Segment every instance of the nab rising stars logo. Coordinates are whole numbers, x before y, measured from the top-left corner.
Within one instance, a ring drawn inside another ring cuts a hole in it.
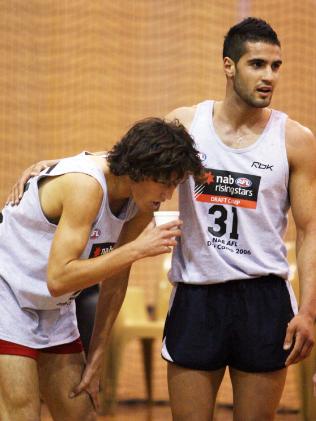
[[[94,258],[105,254],[111,251],[113,248],[115,244],[116,243],[110,242],[106,242],[108,243],[97,243],[93,244],[93,245],[90,252],[89,258]]]

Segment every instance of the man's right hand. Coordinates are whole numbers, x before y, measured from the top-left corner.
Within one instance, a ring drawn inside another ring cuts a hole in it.
[[[80,382],[71,392],[69,396],[70,399],[74,398],[80,394],[84,392],[88,394],[92,401],[94,407],[97,412],[99,408],[99,394],[100,378],[100,374],[99,370],[95,371],[93,370],[87,365],[84,371],[82,378]]]
[[[175,220],[162,225],[156,226],[154,222],[155,221],[151,221],[139,236],[133,241],[140,255],[139,258],[154,256],[165,253],[169,253],[172,251],[172,247],[177,245],[176,237],[180,237],[181,233],[180,226],[182,225],[182,221],[178,219]]]
[[[51,166],[56,164],[59,160],[44,160],[31,165],[31,166],[24,170],[12,188],[6,200],[6,205],[10,204],[13,206],[18,205],[23,195],[25,185],[30,178],[39,174],[43,170]]]

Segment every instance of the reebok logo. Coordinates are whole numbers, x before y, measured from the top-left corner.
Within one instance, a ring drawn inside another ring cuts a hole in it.
[[[265,164],[255,161],[254,161],[251,166],[252,167],[260,169],[273,171],[273,165]]]

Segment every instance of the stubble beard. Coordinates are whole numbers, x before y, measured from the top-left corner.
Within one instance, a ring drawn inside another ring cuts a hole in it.
[[[271,100],[271,96],[265,99],[255,99],[254,96],[249,93],[247,93],[245,89],[241,86],[235,78],[233,83],[233,87],[236,94],[249,106],[255,108],[264,108],[270,105]]]

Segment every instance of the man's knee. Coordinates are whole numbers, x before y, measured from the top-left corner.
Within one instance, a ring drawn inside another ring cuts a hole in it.
[[[1,414],[6,413],[11,414],[12,418],[13,411],[17,420],[21,420],[16,416],[19,414],[24,414],[29,416],[24,419],[29,420],[35,421],[39,419],[40,409],[40,403],[39,396],[34,393],[34,391],[30,391],[26,388],[16,387],[9,387],[8,385],[10,381],[6,382],[3,382],[0,388],[0,408]],[[11,418],[8,418],[9,421]]]
[[[1,420],[10,421],[40,421],[40,402],[36,400],[31,399],[26,393],[21,393],[17,392],[15,393],[7,393],[3,394],[0,402],[0,406]]]
[[[211,414],[211,411],[206,413],[205,415],[201,414],[201,411],[196,411],[195,409],[191,408],[186,408],[178,409],[172,408],[172,417],[173,421],[208,421],[212,418],[210,418]]]
[[[46,397],[45,401],[49,409],[53,416],[55,420],[72,421],[76,421],[80,420],[89,421],[97,421],[97,415],[91,400],[87,393],[84,392],[74,398],[70,398],[64,394]]]
[[[170,401],[173,421],[209,421],[213,419],[214,407],[215,399],[211,398],[207,399],[204,397],[201,399],[196,398],[198,397],[192,395],[191,397],[186,393],[186,399],[171,399]]]
[[[97,416],[95,412],[92,413],[91,411],[90,413],[86,419],[88,420],[86,421],[95,421],[97,420]]]
[[[97,416],[95,412],[89,411],[90,412],[77,414],[75,413],[69,414],[69,417],[63,418],[64,421],[77,421],[81,419],[81,420],[88,421],[97,421]]]
[[[276,415],[275,411],[261,411],[260,413],[258,412],[251,414],[240,414],[238,415],[234,414],[234,421],[246,421],[244,420],[251,421],[259,421],[257,420],[264,421],[274,421],[275,419],[275,415]]]

